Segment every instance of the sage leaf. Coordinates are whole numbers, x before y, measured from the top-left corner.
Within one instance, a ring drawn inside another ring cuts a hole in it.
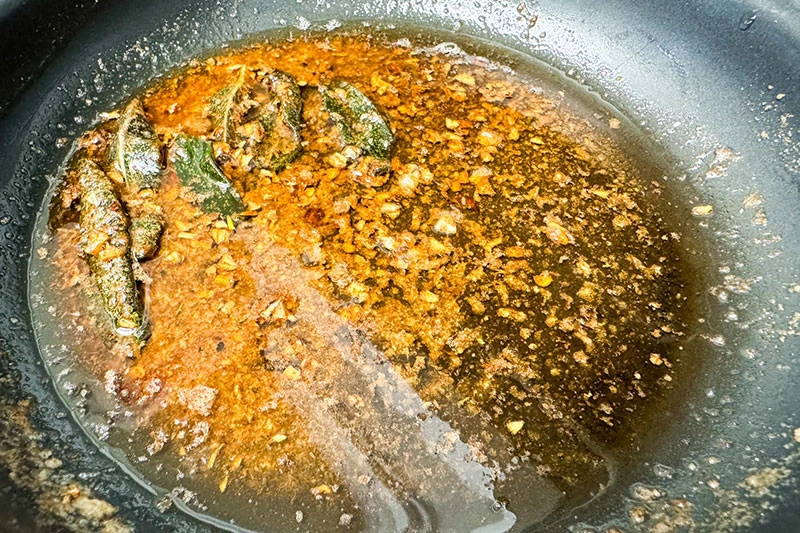
[[[178,134],[173,141],[170,153],[170,160],[182,184],[190,189],[195,195],[196,201],[204,212],[218,212],[224,215],[231,215],[243,211],[244,207],[240,195],[230,181],[219,168],[214,161],[211,142],[195,136]]]
[[[323,103],[340,132],[345,143],[360,148],[362,155],[373,156],[380,159],[388,159],[394,137],[387,123],[370,100],[358,89],[344,80],[336,80],[327,85],[318,87],[323,99]]]
[[[163,231],[165,222],[162,215],[155,213],[147,213],[132,220],[128,229],[131,242],[131,254],[134,259],[140,261],[152,258],[158,250],[159,240]]]
[[[112,154],[115,167],[122,175],[126,185],[141,189],[158,189],[161,182],[161,143],[152,126],[148,121],[141,103],[138,99],[133,99],[122,112],[118,120],[118,129],[112,149]]]
[[[232,84],[225,87],[213,95],[209,103],[209,115],[212,120],[212,125],[214,129],[215,138],[228,143],[236,138],[235,132],[243,110],[242,101],[246,93],[247,67],[240,66],[236,79]]]
[[[298,156],[301,150],[301,130],[302,100],[299,87],[295,78],[289,74],[278,70],[265,74],[249,75],[246,68],[242,67],[233,83],[217,92],[209,101],[209,114],[214,128],[212,138],[229,143],[232,148],[241,148],[240,164],[249,170],[259,168],[279,172]]]
[[[256,159],[260,166],[271,169],[277,172],[284,168],[299,155],[301,148],[301,130],[302,100],[299,87],[295,78],[287,73],[277,70],[267,76],[261,86],[267,86],[271,92],[272,97],[266,104],[262,103],[258,119],[264,129],[264,139],[256,145]]]
[[[104,309],[111,319],[117,333],[123,336],[139,334],[143,327],[143,315],[133,272],[130,253],[130,238],[128,232],[128,217],[107,175],[90,159],[82,159],[77,166],[81,196],[80,211],[80,246],[101,296]]]

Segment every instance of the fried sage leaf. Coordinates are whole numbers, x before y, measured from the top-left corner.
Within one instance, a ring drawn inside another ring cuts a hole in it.
[[[81,191],[78,171],[79,163],[89,156],[86,148],[81,148],[72,156],[60,181],[57,185],[53,196],[50,201],[49,206],[48,227],[52,230],[58,229],[66,224],[79,221],[79,212],[77,208],[80,198]]]
[[[289,74],[276,70],[267,77],[269,87],[272,93],[272,98],[266,105],[262,105],[258,119],[264,130],[264,139],[256,144],[256,159],[262,167],[271,169],[277,172],[281,170],[298,156],[301,150],[301,130],[302,100],[299,87],[295,78]]]
[[[246,167],[268,169],[279,172],[298,156],[301,150],[301,130],[302,100],[299,87],[295,78],[289,74],[276,70],[266,75],[248,77],[246,69],[242,67],[234,83],[222,89],[211,98],[209,112],[214,128],[214,137],[242,150]]]
[[[110,148],[116,139],[117,129],[117,118],[112,118],[100,123],[93,129],[84,133],[77,142],[77,149],[70,158],[66,169],[57,185],[50,202],[49,209],[48,227],[52,230],[58,229],[66,224],[79,222],[79,206],[80,194],[79,175],[77,171],[80,162],[85,159],[90,159],[102,165],[108,160]]]
[[[249,106],[243,103],[248,91],[246,85],[248,72],[246,66],[240,66],[238,72],[236,80],[213,95],[209,103],[209,112],[214,130],[215,138],[225,142],[232,142],[236,137],[237,123],[241,121],[241,116]]]
[[[381,159],[388,158],[390,150],[394,137],[386,122],[370,100],[358,89],[346,81],[338,80],[332,82],[328,85],[319,87],[325,107],[338,128],[345,143],[360,148],[362,155],[371,156]]]
[[[164,219],[161,215],[154,213],[148,213],[132,221],[128,230],[131,242],[131,255],[135,260],[140,261],[152,258],[158,250],[159,240],[164,228]]]
[[[161,182],[161,143],[152,126],[148,121],[141,103],[138,99],[133,99],[119,116],[118,123],[118,130],[112,149],[115,167],[122,174],[126,185],[141,189],[158,189]]]
[[[102,170],[92,160],[84,159],[77,164],[81,197],[80,210],[80,245],[88,263],[91,274],[99,289],[105,310],[111,318],[116,332],[124,336],[138,334],[142,329],[143,317],[131,263],[127,216],[110,180]]]
[[[218,212],[224,215],[230,215],[241,212],[244,208],[240,195],[229,180],[222,172],[216,164],[213,158],[211,142],[198,137],[182,134],[175,136],[170,152],[170,160],[182,184],[192,190],[196,197],[196,201],[204,212]]]

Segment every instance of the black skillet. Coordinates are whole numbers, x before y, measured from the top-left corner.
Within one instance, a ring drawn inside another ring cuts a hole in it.
[[[0,531],[94,530],[104,522],[55,505],[70,483],[113,505],[117,520],[140,531],[203,530],[209,527],[173,510],[161,514],[151,496],[97,450],[64,412],[40,361],[30,323],[26,277],[34,219],[69,147],[56,140],[78,135],[100,110],[112,108],[152,78],[193,56],[274,28],[289,28],[294,34],[320,29],[333,20],[396,24],[401,32],[425,27],[439,32],[439,39],[463,42],[467,49],[482,39],[504,49],[497,57],[513,63],[540,61],[552,67],[554,78],[618,109],[638,136],[631,141],[645,157],[669,162],[659,177],[673,201],[665,218],[686,231],[685,252],[696,278],[699,321],[689,355],[696,363],[626,454],[616,483],[600,497],[556,520],[545,521],[533,530],[620,531],[800,531],[798,468],[800,413],[800,284],[800,127],[800,4],[793,1],[566,1],[515,2],[480,0],[326,2],[306,1],[82,1],[0,1],[0,408],[0,491]],[[703,221],[691,219],[687,206],[713,203],[715,216]],[[63,466],[51,468],[42,463],[49,457],[57,457]],[[641,487],[659,488],[655,499]],[[762,213],[767,225],[752,223]]]

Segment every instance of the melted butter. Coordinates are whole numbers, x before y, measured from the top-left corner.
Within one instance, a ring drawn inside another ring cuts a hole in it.
[[[45,359],[79,420],[121,454],[145,479],[205,514],[249,529],[301,527],[317,530],[520,529],[587,501],[615,480],[616,452],[636,435],[636,425],[673,379],[685,297],[676,243],[657,212],[659,194],[610,137],[569,109],[558,95],[532,89],[530,82],[477,58],[389,45],[383,39],[341,36],[252,46],[192,65],[146,92],[143,102],[158,132],[208,133],[207,100],[228,82],[237,65],[286,70],[307,86],[338,76],[361,88],[383,112],[396,134],[390,180],[372,187],[362,185],[330,156],[337,151],[311,95],[306,95],[305,153],[282,173],[252,176],[229,164],[222,168],[246,191],[247,218],[234,229],[215,215],[201,214],[185,197],[174,176],[168,176],[159,198],[168,224],[158,257],[144,264],[152,337],[137,359],[130,359],[109,334],[75,244],[75,228],[63,228],[47,246],[47,266],[39,275],[56,297],[49,315],[37,317],[39,329],[67,347],[62,354],[45,350]]]

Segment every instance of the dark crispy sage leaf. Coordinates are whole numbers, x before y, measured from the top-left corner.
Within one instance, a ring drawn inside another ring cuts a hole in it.
[[[118,120],[118,131],[112,150],[115,166],[122,175],[126,184],[141,189],[157,189],[161,181],[161,144],[154,130],[148,121],[141,103],[138,99],[133,99],[123,111]]]
[[[170,152],[170,160],[182,184],[192,190],[196,197],[197,202],[205,212],[218,212],[224,215],[230,215],[241,212],[244,208],[240,195],[229,180],[218,167],[213,158],[211,142],[198,137],[182,134],[175,136]]]
[[[81,193],[78,170],[79,164],[88,157],[88,151],[83,147],[73,155],[61,180],[57,185],[54,194],[49,203],[48,227],[52,230],[58,229],[66,224],[79,221],[79,212],[77,208]]]
[[[370,100],[359,90],[348,82],[341,80],[336,80],[325,86],[320,86],[319,89],[323,97],[324,106],[340,131],[345,143],[361,148],[361,154],[387,160],[394,137],[386,122]]]
[[[247,68],[243,66],[239,68],[236,80],[213,95],[209,103],[209,115],[212,120],[215,138],[229,143],[236,138],[236,128],[241,119],[241,114],[245,111],[247,106],[242,103],[247,91],[246,83],[247,79]]]
[[[77,169],[82,160],[87,159],[94,161],[102,166],[108,161],[110,150],[116,138],[118,126],[117,119],[113,118],[100,123],[95,128],[84,133],[77,143],[77,149],[71,157],[50,201],[49,210],[48,226],[52,231],[70,223],[77,223],[79,219],[79,212],[78,208],[80,197],[79,177]]]
[[[268,169],[279,172],[298,156],[301,150],[301,127],[302,101],[299,87],[294,77],[277,69],[266,75],[249,76],[243,66],[233,83],[214,94],[209,104],[209,112],[214,128],[214,138],[228,143],[233,147],[242,148],[243,167]]]
[[[143,317],[131,263],[127,216],[109,178],[92,160],[82,159],[77,164],[81,200],[80,207],[80,245],[88,263],[91,275],[96,283],[102,298],[104,309],[110,317],[117,333],[124,336],[139,334],[143,328]]]
[[[264,139],[256,144],[256,158],[259,165],[277,172],[281,170],[298,156],[301,150],[301,130],[302,100],[299,87],[294,77],[287,73],[276,70],[269,75],[262,85],[268,85],[273,95],[271,100],[261,106],[258,118],[265,132]]]
[[[131,254],[134,259],[138,261],[152,258],[157,251],[160,238],[164,228],[164,219],[161,215],[154,213],[148,213],[132,221],[128,230],[131,241]]]

